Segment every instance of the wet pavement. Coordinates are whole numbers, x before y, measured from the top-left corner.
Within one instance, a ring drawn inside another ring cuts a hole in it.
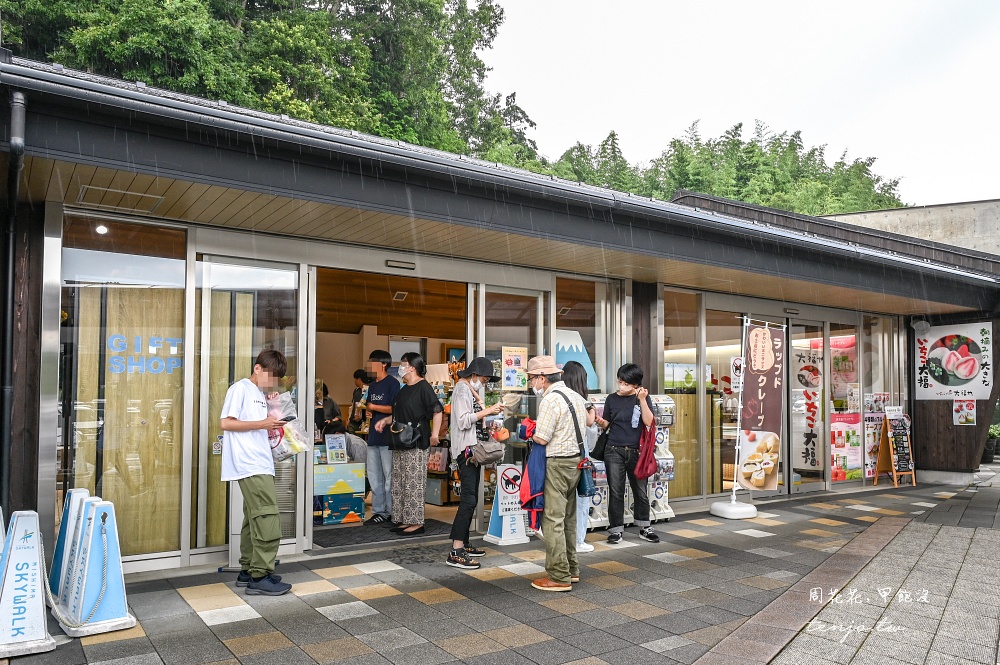
[[[490,547],[479,571],[464,571],[443,565],[448,541],[433,538],[359,551],[325,552],[280,565],[278,572],[293,585],[293,593],[277,598],[244,595],[233,575],[193,571],[128,576],[128,601],[140,625],[131,630],[71,640],[50,628],[61,644],[51,653],[12,659],[14,664],[40,663],[138,665],[157,663],[324,663],[433,665],[440,663],[578,665],[665,663],[775,662],[780,663],[890,663],[957,662],[996,663],[1000,602],[992,589],[1000,546],[1000,530],[994,530],[1000,487],[989,482],[997,468],[982,467],[980,486],[970,488],[924,484],[844,495],[830,494],[761,505],[756,520],[728,521],[703,513],[685,515],[655,526],[663,540],[655,545],[639,540],[632,527],[621,545],[606,546],[604,530],[587,536],[597,550],[580,556],[582,578],[570,594],[533,590],[530,580],[543,575],[544,551],[539,541],[512,547]]]

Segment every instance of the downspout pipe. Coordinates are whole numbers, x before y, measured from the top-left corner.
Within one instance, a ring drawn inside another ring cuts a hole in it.
[[[10,465],[13,437],[12,427],[14,394],[13,381],[13,359],[15,288],[15,228],[21,176],[24,164],[26,97],[22,91],[12,91],[10,97],[11,112],[9,141],[10,147],[7,189],[7,207],[4,226],[4,264],[5,272],[3,301],[2,368],[0,375],[0,389],[2,396],[0,407],[0,476],[0,504],[8,516],[11,512],[11,472]]]

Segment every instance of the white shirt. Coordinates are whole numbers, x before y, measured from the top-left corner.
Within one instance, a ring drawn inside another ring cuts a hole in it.
[[[223,438],[221,481],[233,481],[256,475],[275,475],[274,463],[271,453],[267,430],[260,429],[243,432],[224,431]],[[264,394],[250,379],[244,378],[230,387],[227,393],[220,418],[224,419],[230,417],[243,421],[258,421],[267,418],[267,407]]]

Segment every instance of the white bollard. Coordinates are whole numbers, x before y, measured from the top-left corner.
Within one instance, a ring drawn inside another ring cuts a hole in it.
[[[84,488],[70,489],[64,500],[64,508],[50,567],[49,584],[53,598],[58,598],[70,564],[70,552],[72,548],[72,539],[79,522],[85,500],[90,498],[89,491]]]
[[[50,651],[56,648],[56,641],[48,634],[45,607],[45,588],[44,561],[37,513],[30,511],[18,511],[12,514],[10,527],[5,536],[3,552],[0,558],[0,640],[0,658],[7,658]]]
[[[84,504],[83,522],[84,528],[79,544],[75,562],[77,569],[67,576],[69,589],[68,602],[56,616],[63,631],[71,637],[80,637],[134,627],[137,621],[128,611],[120,548],[113,502],[86,500]]]

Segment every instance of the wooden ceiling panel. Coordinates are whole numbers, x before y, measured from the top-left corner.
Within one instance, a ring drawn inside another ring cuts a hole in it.
[[[234,218],[239,219],[243,219],[243,211],[247,209],[255,201],[264,195],[254,192],[241,192],[241,194],[230,204],[221,210],[211,219],[205,218],[204,221],[213,225],[228,226]]]
[[[447,339],[465,339],[466,329],[467,287],[465,283],[453,282],[321,268],[317,270],[317,331],[356,334],[363,325],[375,325],[380,335],[401,335]],[[394,295],[406,293],[404,300],[394,300]]]

